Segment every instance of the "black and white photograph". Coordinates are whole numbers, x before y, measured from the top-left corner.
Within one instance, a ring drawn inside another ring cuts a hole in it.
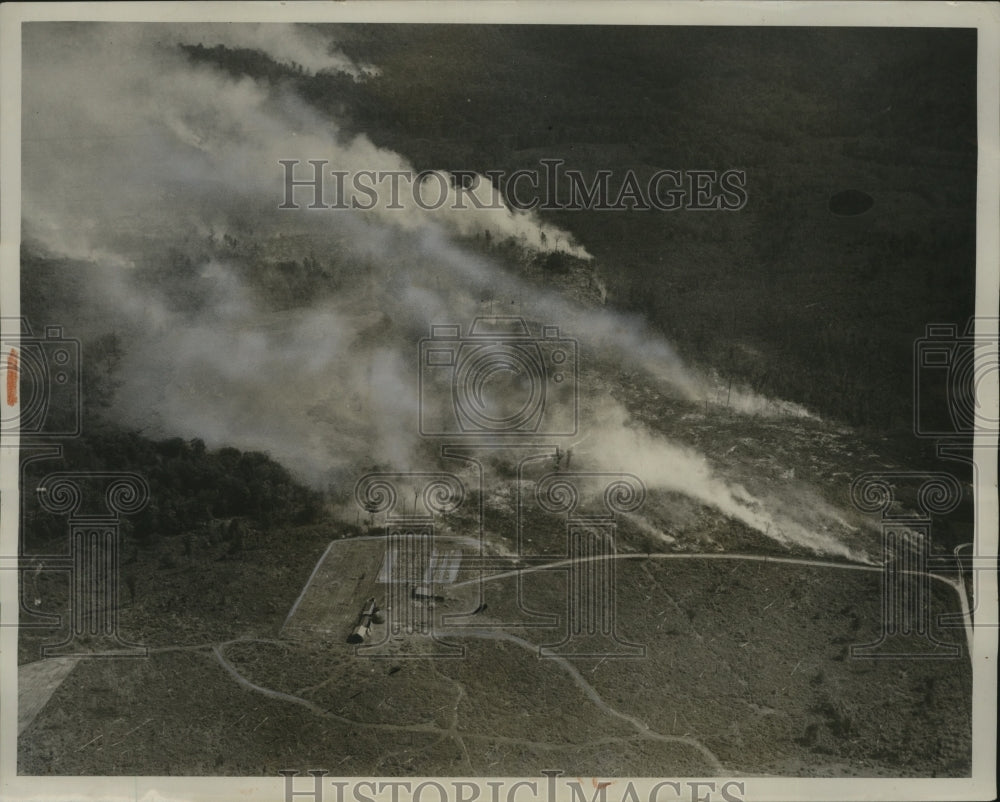
[[[996,792],[998,301],[1000,10],[978,3],[350,3],[10,4],[2,8],[2,438],[0,452],[0,792],[7,799],[238,799],[298,802],[733,802],[787,799],[994,799]]]

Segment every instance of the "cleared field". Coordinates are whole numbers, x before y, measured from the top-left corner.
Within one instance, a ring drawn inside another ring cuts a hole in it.
[[[332,542],[315,568],[281,629],[282,636],[299,639],[316,637],[345,640],[365,598],[373,593],[385,545],[378,540],[347,540]]]
[[[56,689],[75,667],[79,661],[73,658],[51,658],[23,665],[18,667],[18,733],[23,732],[46,705]]]
[[[962,776],[970,770],[969,660],[852,660],[848,647],[876,639],[880,599],[878,572],[724,559],[622,559],[615,562],[615,631],[622,642],[643,647],[643,656],[566,657],[539,648],[563,643],[572,632],[567,566],[519,574],[504,572],[490,580],[467,555],[439,601],[419,600],[436,641],[423,631],[402,632],[383,649],[377,629],[366,652],[344,642],[356,611],[346,603],[387,585],[378,581],[386,544],[375,540],[337,543],[320,563],[280,638],[248,638],[154,651],[147,661],[84,661],[58,690],[21,741],[20,770],[27,773],[264,774],[308,764],[342,775],[522,775],[556,767],[570,773],[593,769],[596,757],[602,773],[656,776],[712,775],[721,772],[864,776]],[[341,563],[332,557],[345,545],[359,562],[338,584],[323,579]],[[934,612],[957,610],[953,591],[935,582]],[[961,628],[936,632],[941,640],[962,643]]]
[[[370,654],[375,645],[384,644],[388,654],[405,646],[405,641],[432,629],[433,610],[438,601],[457,605],[463,601],[474,606],[474,589],[454,585],[462,572],[462,561],[477,551],[474,541],[458,538],[436,538],[433,544],[422,538],[403,538],[391,541],[383,537],[333,541],[318,562],[281,629],[281,636],[293,640],[345,641],[357,622],[359,613],[368,598],[374,598],[386,620],[373,625],[370,639],[361,652]]]

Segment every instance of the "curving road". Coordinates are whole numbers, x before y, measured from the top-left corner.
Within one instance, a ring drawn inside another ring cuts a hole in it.
[[[702,559],[749,561],[797,565],[883,573],[884,569],[881,565],[839,562],[832,560],[725,553],[663,553],[655,552],[602,555],[558,560],[546,564],[526,566],[457,583],[453,586],[461,586],[507,578],[532,572],[564,567],[577,563],[609,559],[629,560],[634,559]],[[972,658],[974,635],[969,605],[964,584],[960,578],[956,581],[932,572],[924,573],[906,570],[902,574],[914,576],[926,576],[951,588],[957,594],[966,633],[967,653]]]
[[[637,730],[635,736],[612,736],[579,743],[556,743],[492,734],[476,733],[458,728],[458,706],[465,691],[461,688],[453,706],[452,723],[447,727],[440,727],[432,723],[408,724],[392,724],[377,722],[368,722],[339,715],[321,707],[308,699],[262,686],[246,678],[225,656],[226,647],[239,643],[262,643],[288,645],[281,641],[259,638],[242,638],[223,642],[184,648],[195,649],[211,647],[213,655],[222,667],[241,687],[267,697],[303,707],[316,715],[354,727],[365,727],[382,731],[433,734],[452,738],[464,748],[464,740],[470,739],[525,746],[547,750],[573,750],[605,745],[627,743],[642,739],[681,743],[696,749],[719,773],[723,772],[723,767],[714,754],[694,739],[684,736],[669,736],[653,731],[643,722],[608,705],[572,665],[560,657],[558,661],[588,697],[605,711],[626,721]],[[505,633],[456,632],[455,636],[478,637],[511,641],[535,653],[537,645]]]

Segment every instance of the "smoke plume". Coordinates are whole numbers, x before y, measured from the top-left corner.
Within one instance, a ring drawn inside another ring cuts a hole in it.
[[[473,191],[486,209],[453,209],[458,188],[445,177],[427,177],[427,191],[444,192],[449,200],[432,210],[402,192],[396,209],[383,192],[371,210],[319,209],[278,210],[285,193],[280,160],[322,159],[339,171],[413,171],[405,157],[340,130],[335,120],[303,102],[288,85],[238,77],[189,58],[179,44],[247,49],[309,72],[337,71],[361,80],[378,80],[377,66],[354,63],[318,30],[299,26],[239,26],[47,24],[27,24],[24,35],[23,216],[25,241],[41,251],[89,264],[92,281],[80,316],[66,329],[94,335],[112,327],[127,340],[115,413],[124,422],[154,434],[200,437],[212,446],[230,445],[267,451],[307,481],[324,488],[371,464],[418,470],[428,450],[419,434],[419,342],[435,324],[467,324],[481,314],[519,315],[534,326],[558,325],[561,336],[575,338],[596,372],[634,369],[687,402],[705,398],[712,382],[685,368],[670,346],[640,318],[575,300],[527,281],[470,242],[484,230],[498,240],[511,239],[528,253],[559,251],[582,260],[590,257],[584,247],[534,214],[511,210],[485,178]],[[808,529],[712,471],[697,452],[640,430],[619,407],[596,422],[591,445],[603,467],[625,468],[654,486],[682,493],[780,541],[846,556],[846,547]],[[736,390],[733,410],[747,414],[797,415],[805,412]],[[319,274],[308,297],[297,296],[295,282],[281,277],[307,263]],[[599,403],[613,404],[600,386],[580,387]]]

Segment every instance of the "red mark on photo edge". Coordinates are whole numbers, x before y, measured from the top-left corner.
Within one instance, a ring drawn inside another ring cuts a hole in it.
[[[7,360],[6,371],[6,399],[7,405],[12,407],[17,404],[18,374],[18,359],[16,349],[12,348]]]
[[[599,791],[604,789],[614,784],[617,781],[600,781],[596,778],[591,778],[591,782],[594,788]],[[581,786],[583,784],[583,779],[578,777],[577,779]]]

